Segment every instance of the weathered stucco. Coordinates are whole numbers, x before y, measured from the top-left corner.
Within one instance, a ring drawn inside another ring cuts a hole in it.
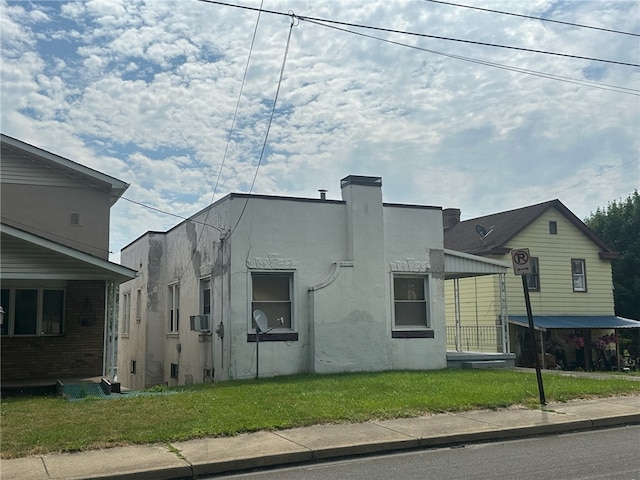
[[[128,386],[146,384],[162,370],[162,382],[171,384],[210,381],[203,372],[212,371],[214,380],[255,377],[258,351],[251,316],[251,276],[253,272],[287,272],[292,274],[292,329],[277,328],[261,337],[259,347],[259,376],[282,375],[305,372],[328,372],[442,368],[446,366],[444,312],[444,257],[442,241],[442,215],[441,208],[383,204],[380,178],[372,177],[347,177],[342,182],[342,201],[241,195],[230,195],[159,237],[147,234],[122,250],[123,265],[136,265],[141,257],[144,273],[129,284],[130,291],[142,284],[148,297],[146,314],[141,321],[148,332],[145,345],[133,340],[133,331],[124,339],[118,353],[123,359],[119,366],[146,352],[148,380],[142,381],[138,376],[127,376]],[[424,275],[428,280],[428,327],[418,339],[410,330],[394,336],[392,286],[394,273]],[[200,313],[200,282],[204,277],[211,280],[211,333],[200,333],[189,330],[189,317]],[[167,334],[168,303],[167,293],[170,284],[180,284],[180,331]],[[179,365],[178,379],[170,378],[170,363]],[[225,333],[222,338],[215,331],[221,324]]]

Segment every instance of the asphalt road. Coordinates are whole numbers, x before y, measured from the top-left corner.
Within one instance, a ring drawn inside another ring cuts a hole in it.
[[[355,458],[338,461],[209,478],[265,480],[373,480],[401,479],[405,480],[446,479],[468,480],[505,479],[538,480],[542,479],[567,480],[603,479],[608,480],[640,480],[640,425],[610,429],[599,430],[492,443],[467,445],[462,447],[416,451],[378,456]]]

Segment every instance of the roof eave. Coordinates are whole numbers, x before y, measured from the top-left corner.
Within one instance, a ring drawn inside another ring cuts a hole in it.
[[[100,258],[30,233],[2,223],[0,227],[1,232],[19,239],[50,250],[60,254],[88,264],[113,274],[113,279],[122,282],[130,280],[136,277],[138,272],[127,267]]]

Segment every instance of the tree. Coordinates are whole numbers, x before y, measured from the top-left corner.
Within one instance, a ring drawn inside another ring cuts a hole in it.
[[[619,316],[636,320],[640,320],[640,195],[637,190],[624,201],[617,202],[613,201],[604,209],[599,208],[586,219],[585,223],[601,237],[611,248],[619,253],[619,257],[612,262],[612,271],[614,290],[615,313]],[[634,358],[638,358],[640,354],[640,330],[634,328],[633,331],[621,331],[621,336],[626,338],[625,344]]]

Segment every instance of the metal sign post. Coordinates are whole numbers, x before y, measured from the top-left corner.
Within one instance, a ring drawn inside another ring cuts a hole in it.
[[[534,324],[526,275],[531,273],[531,269],[529,249],[516,249],[511,251],[514,271],[515,275],[520,275],[522,279],[523,289],[530,333],[534,356],[534,364],[535,364],[539,395],[541,405],[546,405],[546,401],[545,396],[540,365],[540,359],[538,355]]]

